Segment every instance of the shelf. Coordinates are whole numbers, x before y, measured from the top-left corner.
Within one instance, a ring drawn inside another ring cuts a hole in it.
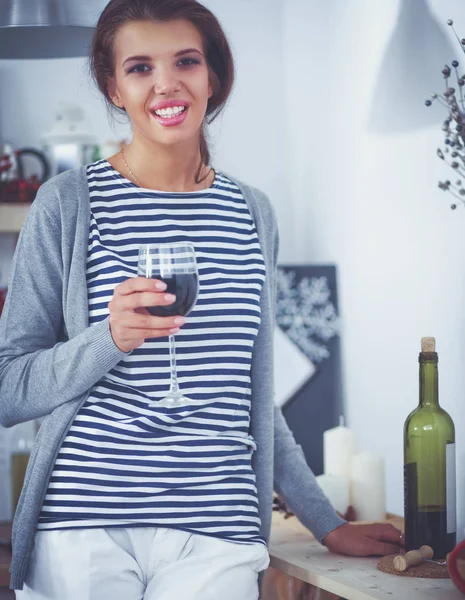
[[[0,233],[15,233],[20,231],[25,219],[31,205],[27,203],[0,203]]]

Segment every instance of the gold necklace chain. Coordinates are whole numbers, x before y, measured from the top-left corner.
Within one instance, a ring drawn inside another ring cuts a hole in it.
[[[140,187],[142,187],[133,173],[126,160],[124,152],[124,147],[123,149],[122,147],[120,152],[122,156],[124,162],[127,168],[135,183]]]
[[[125,157],[124,150],[122,147],[120,152],[122,156],[124,163],[137,186],[142,187],[129,166]]]

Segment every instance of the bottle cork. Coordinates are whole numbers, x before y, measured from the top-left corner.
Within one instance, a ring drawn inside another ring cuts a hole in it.
[[[401,572],[405,571],[410,567],[415,566],[421,564],[423,559],[432,559],[433,555],[433,549],[429,546],[425,545],[420,547],[420,549],[407,552],[405,555],[399,555],[393,558],[393,565],[396,570]]]
[[[421,340],[421,352],[426,353],[436,352],[435,351],[435,338],[433,337],[422,337]]]

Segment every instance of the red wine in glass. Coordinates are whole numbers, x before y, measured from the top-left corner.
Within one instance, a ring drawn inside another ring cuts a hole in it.
[[[165,244],[147,244],[140,246],[138,261],[138,275],[166,282],[167,288],[163,293],[175,294],[176,300],[170,305],[146,307],[151,315],[160,317],[185,316],[191,311],[197,299],[199,287],[198,271],[194,247],[189,243],[169,243]],[[149,403],[150,406],[173,408],[184,407],[192,402],[182,394],[179,388],[177,377],[176,365],[175,342],[174,335],[169,335],[169,348],[171,379],[170,389],[167,396],[161,400],[155,400]]]
[[[169,276],[159,277],[154,276],[152,277],[164,282],[167,286],[165,293],[175,294],[176,298],[175,302],[166,306],[162,306],[146,307],[152,316],[166,317],[179,315],[186,316],[192,309],[196,302],[198,291],[198,277],[197,273],[180,273]]]

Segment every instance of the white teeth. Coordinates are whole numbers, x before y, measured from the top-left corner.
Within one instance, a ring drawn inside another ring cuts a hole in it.
[[[155,111],[155,114],[164,118],[171,118],[175,116],[177,116],[186,110],[186,106],[175,106],[177,107],[173,107],[161,109]]]

